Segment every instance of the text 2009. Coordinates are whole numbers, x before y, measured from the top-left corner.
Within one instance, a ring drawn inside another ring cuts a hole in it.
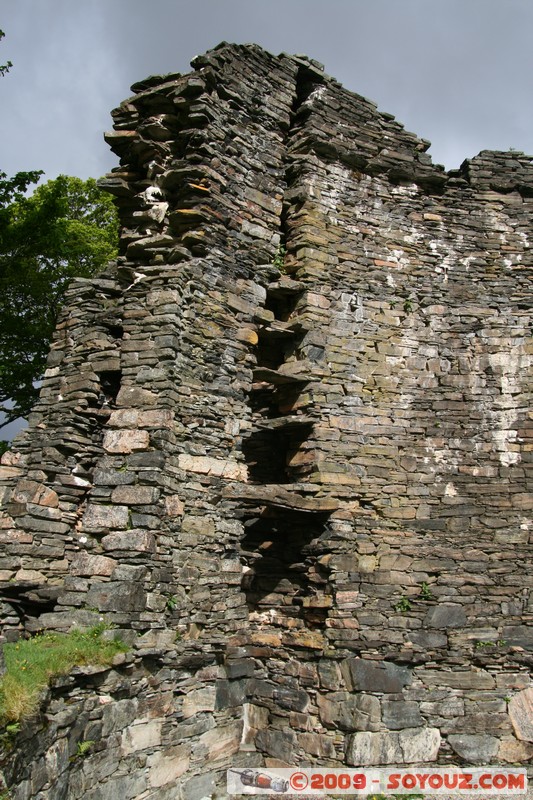
[[[334,773],[325,773],[323,774],[313,774],[310,778],[310,788],[319,790],[348,789],[365,790],[367,783],[366,775],[360,773],[351,774],[343,773],[338,774]]]

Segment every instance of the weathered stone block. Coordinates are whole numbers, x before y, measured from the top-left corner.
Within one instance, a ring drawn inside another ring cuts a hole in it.
[[[352,731],[360,730],[364,731],[374,728],[380,722],[380,704],[379,699],[371,695],[353,694],[346,692],[336,692],[325,696],[317,695],[317,702],[319,710],[320,718],[324,726],[334,728],[338,727],[343,730]]]
[[[102,542],[103,549],[110,551],[119,550],[129,550],[139,552],[147,552],[152,553],[156,552],[156,540],[154,535],[150,532],[137,530],[130,530],[128,531],[113,533],[103,537]]]
[[[21,569],[16,573],[15,577],[15,581],[20,582],[27,582],[25,581],[33,582],[41,584],[46,582],[46,576],[41,572],[37,570],[25,569]]]
[[[404,730],[398,733],[378,732],[366,732],[353,734],[349,737],[346,754],[347,763],[354,766],[363,766],[425,762],[431,762],[436,760],[441,742],[440,732],[435,728],[416,728]]]
[[[20,527],[32,532],[38,532],[46,534],[64,534],[69,533],[70,527],[68,523],[28,515],[17,518],[17,522]]]
[[[282,687],[274,689],[273,698],[276,703],[283,708],[284,708],[296,711],[305,711],[308,707],[310,700],[309,695],[303,689],[299,689],[288,687]]]
[[[249,329],[243,328],[236,331],[236,336],[237,340],[253,345],[257,344],[259,339],[256,331]]]
[[[150,438],[148,431],[144,430],[108,430],[104,436],[103,447],[108,453],[125,454],[146,450],[149,446]]]
[[[478,669],[453,671],[416,669],[415,674],[423,683],[429,687],[434,687],[439,686],[460,689],[477,689],[482,690],[487,689],[491,689],[495,687],[495,679],[491,674],[484,670]]]
[[[498,760],[513,764],[529,761],[533,758],[533,744],[523,741],[519,741],[513,737],[508,737],[500,740],[497,756]]]
[[[21,467],[11,466],[0,466],[0,480],[5,480],[17,477],[21,475],[23,471]]]
[[[490,763],[498,751],[499,745],[498,739],[492,736],[481,734],[462,734],[460,735],[452,734],[448,736],[448,742],[454,751],[459,757],[469,764],[486,764]]]
[[[336,756],[335,746],[333,740],[326,735],[313,733],[302,733],[298,735],[298,741],[303,750],[309,754],[324,758],[334,759]]]
[[[235,679],[241,677],[249,677],[254,674],[255,666],[253,659],[231,659],[226,662],[226,671],[229,679]]]
[[[431,762],[437,759],[441,741],[440,731],[436,728],[414,728],[400,731],[398,735],[400,746],[402,750],[404,763]]]
[[[191,534],[194,536],[206,536],[211,537],[215,535],[215,525],[214,521],[211,517],[195,515],[188,515],[184,517],[182,524],[182,529],[183,533]]]
[[[87,605],[98,608],[102,612],[108,612],[112,611],[121,612],[127,612],[140,611],[144,610],[146,603],[146,593],[141,584],[133,584],[122,582],[113,582],[100,583],[92,585],[87,594]]]
[[[256,746],[269,755],[284,762],[289,765],[293,763],[294,753],[297,746],[297,738],[295,733],[289,730],[280,731],[273,728],[267,728],[259,731],[256,738]]]
[[[468,622],[463,607],[456,604],[443,603],[433,607],[426,614],[424,621],[425,626],[432,628],[440,628],[445,629],[450,628],[463,627]]]
[[[158,401],[158,395],[150,391],[139,387],[128,386],[120,389],[116,402],[118,407],[138,407],[142,408],[149,407],[156,405]]]
[[[269,716],[269,710],[265,707],[249,703],[243,704],[243,725],[242,744],[245,745],[253,746],[255,742],[255,738],[258,731],[264,729],[268,726]]]
[[[415,701],[411,701],[391,700],[383,699],[381,704],[382,714],[382,722],[389,730],[398,730],[406,728],[416,728],[424,725],[424,721],[420,713],[419,706]]]
[[[201,746],[206,748],[207,758],[208,762],[230,757],[237,752],[241,740],[242,728],[242,722],[238,721],[222,726],[218,726],[200,736],[199,742]]]
[[[115,560],[104,556],[92,555],[82,552],[74,555],[71,564],[71,571],[73,575],[80,576],[91,576],[95,575],[104,576],[110,576],[113,572],[118,563]]]
[[[122,469],[117,470],[105,468],[102,467],[96,470],[94,476],[94,486],[112,486],[133,484],[137,478],[134,472]]]
[[[318,664],[318,672],[321,686],[326,689],[335,690],[342,686],[342,678],[340,668],[337,662],[330,659],[321,659]]]
[[[35,481],[27,480],[23,480],[18,482],[13,493],[12,500],[18,503],[33,503],[48,507],[57,508],[59,504],[57,492],[42,484]]]
[[[514,626],[504,626],[502,633],[502,637],[508,645],[518,646],[528,650],[533,650],[533,626],[525,625],[516,625]]]
[[[185,719],[193,716],[198,713],[205,711],[214,711],[216,703],[216,690],[215,686],[208,686],[190,692],[184,697],[182,713]]]
[[[107,505],[101,505],[93,503],[89,503],[83,518],[83,529],[89,532],[96,532],[107,531],[115,529],[123,529],[127,528],[129,519],[129,511],[127,507],[118,505],[113,506]]]
[[[519,740],[529,742],[533,742],[533,688],[528,688],[511,697],[508,707],[508,711],[515,734]]]
[[[151,788],[158,788],[168,785],[175,786],[177,780],[189,769],[190,759],[189,753],[190,749],[188,745],[179,745],[160,750],[148,756],[146,761],[146,765],[148,772],[148,783]]]
[[[67,631],[77,628],[90,628],[100,623],[103,620],[98,612],[76,609],[67,611],[53,612],[48,612],[40,615],[40,617],[34,621],[30,620],[26,623],[26,629],[30,632],[35,632],[48,629]]]
[[[140,722],[130,726],[122,732],[121,743],[121,752],[124,757],[149,748],[154,749],[159,747],[161,743],[161,737],[162,721],[153,720],[148,722]]]
[[[142,565],[136,566],[119,562],[117,563],[112,575],[113,579],[117,581],[138,582],[142,582],[147,576],[148,572],[148,568]]]
[[[184,504],[178,495],[170,495],[165,498],[165,513],[170,517],[178,517],[183,515],[184,511]]]
[[[113,490],[111,498],[113,503],[128,505],[139,505],[152,504],[156,502],[159,495],[159,491],[156,487],[139,485],[130,485],[128,486],[118,486]]]
[[[391,662],[381,661],[372,661],[360,658],[354,658],[341,663],[341,668],[350,688],[356,691],[364,691],[388,693],[398,693],[402,691],[403,687],[409,684],[412,679],[411,670],[406,667],[397,665]]]
[[[235,681],[219,680],[216,685],[216,710],[231,707],[242,706],[245,698],[245,686],[243,681]]]
[[[446,635],[440,633],[421,630],[422,631],[413,631],[410,636],[412,642],[421,648],[426,649],[441,648],[446,647],[448,643],[448,639]]]
[[[245,464],[229,460],[217,459],[205,456],[193,456],[186,454],[181,454],[178,459],[179,467],[186,471],[226,478],[232,480],[247,481],[247,468]]]
[[[207,800],[207,798],[212,798],[216,791],[217,775],[215,772],[207,772],[189,779],[182,785],[182,792],[183,800]]]
[[[114,409],[111,413],[108,422],[108,427],[112,428],[133,429],[138,427],[139,412],[138,409],[132,408],[125,408],[123,409]]]
[[[289,647],[296,647],[307,648],[321,651],[325,648],[325,643],[323,635],[319,631],[305,630],[300,631],[296,630],[287,632],[282,635],[282,643]],[[274,639],[272,639],[272,644],[274,644]]]

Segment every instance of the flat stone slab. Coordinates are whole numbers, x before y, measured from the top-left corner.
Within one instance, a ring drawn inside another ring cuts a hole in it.
[[[402,692],[403,687],[411,683],[412,679],[411,670],[407,667],[397,665],[391,662],[383,661],[372,661],[360,658],[349,659],[345,662],[348,669],[350,681],[354,691],[365,691],[398,694]]]
[[[315,379],[312,375],[303,373],[295,374],[289,374],[283,373],[277,370],[261,367],[253,370],[253,378],[255,382],[263,382],[275,385],[302,383],[308,383]]]
[[[511,699],[508,708],[508,712],[517,738],[523,741],[533,742],[533,688],[529,688],[520,692]]]
[[[495,737],[484,734],[453,734],[448,737],[448,742],[456,754],[465,761],[470,764],[486,764],[491,762],[498,750],[499,744],[499,740]]]
[[[427,613],[424,622],[427,627],[444,629],[462,627],[468,622],[464,610],[461,605],[444,603],[432,607]]]
[[[350,736],[346,757],[348,764],[355,766],[365,766],[408,763],[433,762],[437,758],[441,740],[440,731],[436,728],[420,728],[405,729],[399,732],[359,732]]]
[[[307,416],[299,415],[289,415],[281,417],[277,417],[270,419],[265,419],[255,423],[256,427],[265,430],[283,430],[298,427],[312,426],[314,421],[313,419]]]
[[[283,508],[296,511],[315,513],[330,513],[338,509],[339,501],[330,497],[306,497],[298,493],[290,491],[278,484],[258,485],[231,484],[223,489],[222,496],[227,499],[236,500],[247,503],[265,505],[271,507]]]

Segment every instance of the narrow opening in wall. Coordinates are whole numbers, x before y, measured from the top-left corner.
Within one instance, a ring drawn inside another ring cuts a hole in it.
[[[295,303],[294,297],[283,295],[268,293],[265,305],[266,309],[272,312],[277,320],[286,321],[294,309]]]
[[[122,325],[110,323],[106,325],[108,331],[113,338],[118,339],[122,339],[124,335],[124,329]]]
[[[281,484],[293,482],[301,478],[301,470],[297,468],[306,458],[304,449],[302,455],[302,445],[307,441],[312,429],[311,422],[299,425],[289,425],[272,429],[266,428],[260,428],[243,442],[243,451],[248,468],[250,482],[264,484],[277,483]]]
[[[324,83],[324,76],[320,74],[316,67],[301,65],[298,70],[296,82],[297,93],[293,108],[293,114],[297,112],[302,104],[308,99],[312,92]]]
[[[285,617],[300,618],[308,628],[324,624],[330,602],[330,586],[327,572],[316,559],[322,552],[320,538],[326,533],[328,514],[320,513],[306,513],[287,510],[269,509],[245,522],[245,536],[242,542],[242,558],[246,568],[243,585],[249,610],[258,614],[265,613],[265,622],[278,621],[282,624]]]
[[[265,384],[261,385],[250,392],[249,400],[251,410],[254,415],[260,415],[265,418],[274,418],[280,415],[276,393],[271,386]]]
[[[252,413],[265,419],[273,419],[281,416],[299,408],[304,408],[307,404],[305,396],[302,396],[302,385],[298,384],[289,384],[276,387],[265,383],[260,383],[254,388],[250,394],[250,406]]]
[[[57,587],[49,587],[38,586],[29,582],[15,582],[9,586],[4,585],[0,591],[0,603],[6,603],[18,617],[22,626],[29,620],[37,620],[41,614],[54,611],[60,591]]]
[[[280,338],[274,338],[260,331],[258,344],[256,350],[257,366],[264,367],[271,369],[276,369],[283,364],[286,358],[286,350],[288,343]]]
[[[100,384],[101,388],[101,403],[108,405],[115,405],[117,396],[121,386],[122,374],[121,370],[115,370],[111,371],[103,371],[99,373]]]
[[[283,321],[287,321],[295,309],[299,300],[302,295],[302,290],[295,291],[284,287],[280,288],[268,288],[265,304],[265,308],[273,313],[276,320]]]
[[[292,332],[287,332],[281,333],[275,330],[263,330],[259,332],[259,340],[256,350],[257,366],[272,369],[277,369],[289,358],[294,354],[303,337],[303,334],[298,335]]]

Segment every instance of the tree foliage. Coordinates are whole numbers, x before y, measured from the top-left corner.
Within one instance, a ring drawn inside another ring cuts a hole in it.
[[[61,176],[38,187],[30,197],[26,196],[29,187],[40,179],[41,170],[16,173],[12,178],[0,170],[0,408],[0,429],[13,420],[28,415],[37,395],[35,384],[43,375],[48,347],[64,292],[71,279],[76,276],[87,277],[99,272],[116,254],[118,242],[118,219],[112,199],[98,189],[95,181]],[[0,64],[0,78],[8,73],[13,63]],[[6,444],[0,441],[0,456]],[[0,29],[0,41],[5,37]]]
[[[6,64],[0,65],[0,77],[3,77],[10,69],[13,66],[11,61],[7,61]],[[4,31],[0,30],[0,41],[4,38],[5,34]]]
[[[65,289],[73,277],[88,277],[97,273],[116,255],[118,242],[118,226],[116,210],[111,197],[99,190],[94,179],[84,181],[78,178],[61,176],[38,187],[30,197],[23,196],[25,189],[36,177],[35,173],[20,173],[10,180],[2,173],[0,177],[0,408],[6,415],[1,427],[13,420],[27,415],[36,399],[37,390],[34,385],[43,375],[49,344]]]

